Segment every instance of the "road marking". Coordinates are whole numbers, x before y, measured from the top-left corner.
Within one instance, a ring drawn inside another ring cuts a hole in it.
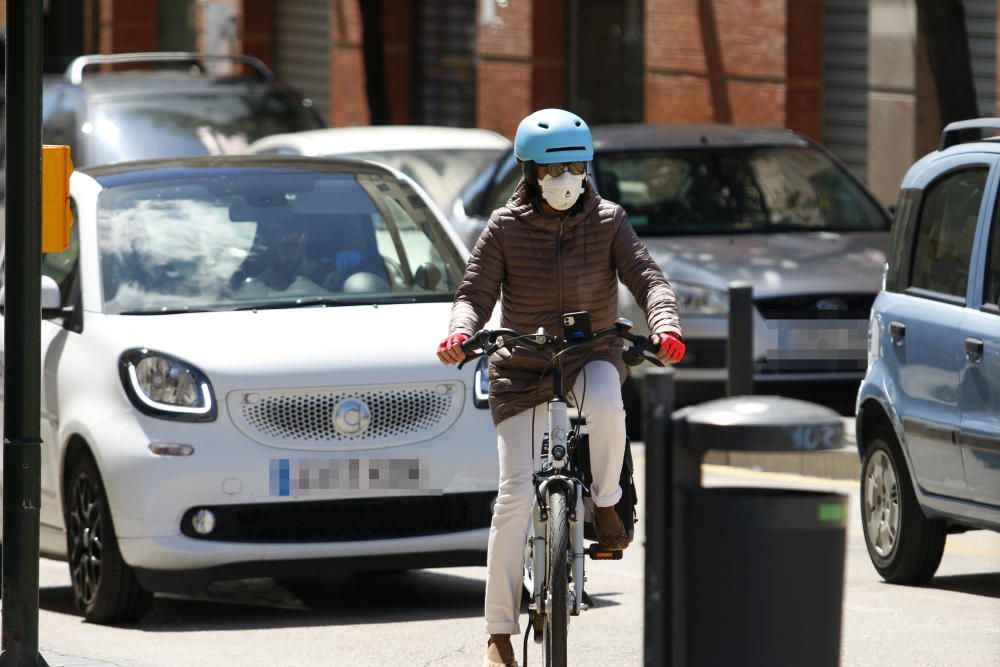
[[[957,535],[948,537],[945,546],[945,553],[949,555],[1000,557],[1000,535],[992,536],[985,534],[971,534],[965,539]],[[978,538],[986,538],[986,543],[982,544]],[[988,542],[994,542],[992,545]]]
[[[824,484],[852,490],[860,488],[859,481],[831,478],[817,477],[791,473],[784,473],[760,471],[739,467],[702,463],[702,471],[716,474],[765,480]],[[636,468],[645,466],[645,459],[643,455],[632,455]]]

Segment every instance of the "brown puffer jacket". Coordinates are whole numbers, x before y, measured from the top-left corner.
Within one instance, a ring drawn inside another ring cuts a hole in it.
[[[583,201],[563,220],[544,217],[528,200],[523,180],[506,205],[494,211],[472,252],[454,301],[449,332],[472,335],[488,321],[498,297],[501,301],[501,326],[522,332],[534,332],[542,326],[550,333],[562,333],[562,313],[589,311],[593,330],[611,325],[618,317],[618,278],[626,285],[646,313],[651,332],[681,334],[673,290],[628,222],[626,213],[619,205],[601,198],[587,183]],[[553,389],[548,355],[520,348],[510,351],[502,349],[490,358],[490,406],[495,424],[552,397]],[[573,356],[567,353],[563,366],[567,391],[585,362],[604,359],[615,364],[624,381],[625,367],[621,357],[622,341],[611,339],[589,348],[590,352]]]

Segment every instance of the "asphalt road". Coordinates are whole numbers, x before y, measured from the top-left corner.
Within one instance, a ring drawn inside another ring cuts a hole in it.
[[[40,630],[42,653],[52,667],[113,664],[122,667],[334,665],[355,667],[418,666],[480,666],[485,639],[482,614],[485,568],[466,568],[345,577],[295,593],[269,579],[218,584],[197,597],[158,596],[149,615],[137,626],[105,627],[87,624],[73,610],[66,565],[58,561],[42,560]],[[730,486],[754,485],[831,490],[851,494],[841,653],[842,665],[898,664],[972,667],[1000,665],[1000,534],[980,531],[950,536],[939,574],[928,587],[914,588],[884,584],[870,565],[859,526],[856,484],[707,466],[704,484]],[[570,624],[570,664],[640,665],[642,656],[643,558],[641,534],[621,562],[587,562],[588,590],[596,605]],[[531,644],[530,665],[542,663],[537,647]],[[642,469],[642,447],[635,448],[638,469]]]

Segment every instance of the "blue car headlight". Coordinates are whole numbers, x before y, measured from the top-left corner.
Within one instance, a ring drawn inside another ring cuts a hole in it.
[[[213,421],[217,415],[216,404],[210,382],[204,373],[192,365],[170,355],[142,348],[127,350],[119,358],[119,374],[126,393],[133,405],[144,414],[161,418],[188,421]]]
[[[488,401],[489,387],[489,379],[488,358],[484,356],[479,359],[476,366],[473,389],[475,407],[485,409],[489,407]]]

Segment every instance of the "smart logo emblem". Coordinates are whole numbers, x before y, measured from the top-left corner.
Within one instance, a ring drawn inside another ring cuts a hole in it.
[[[352,436],[360,434],[368,428],[371,419],[370,410],[364,402],[353,398],[342,400],[333,410],[333,424],[336,430],[345,435]]]

